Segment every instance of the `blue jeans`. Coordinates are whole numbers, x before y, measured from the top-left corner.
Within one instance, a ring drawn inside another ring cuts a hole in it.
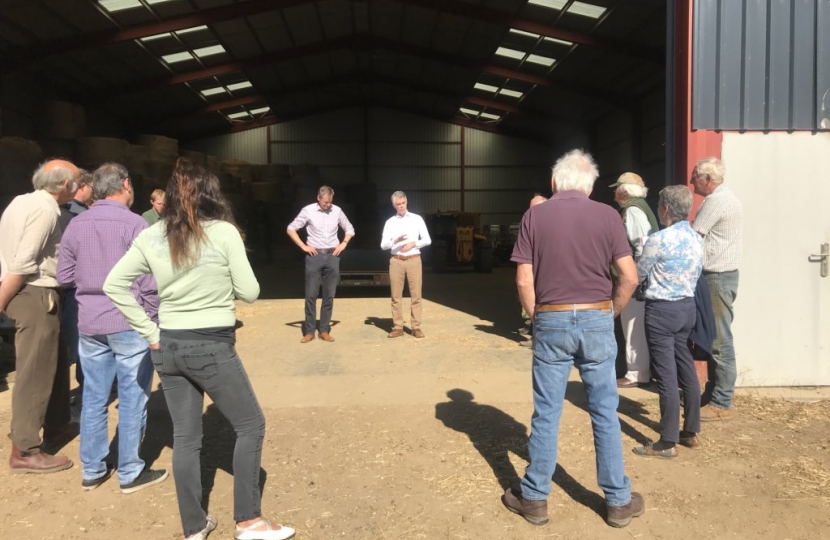
[[[613,326],[613,314],[594,310],[539,313],[535,316],[532,371],[533,377],[534,409],[528,446],[530,461],[521,484],[522,496],[528,500],[545,500],[551,491],[551,481],[556,466],[559,425],[571,366],[576,365],[584,385],[588,409],[592,423],[597,470],[597,480],[609,506],[623,506],[631,501],[631,488],[629,479],[624,472],[621,429],[617,411],[619,400],[616,383],[615,362],[617,350]]]
[[[234,519],[239,522],[261,517],[261,493],[259,483],[262,447],[265,431],[265,420],[244,367],[232,344],[210,340],[183,340],[161,336],[161,350],[151,352],[152,362],[160,377],[166,401],[173,423],[173,470],[179,508],[185,537],[204,529],[206,514],[202,506],[201,455],[203,431],[202,421],[204,394],[208,394],[218,409],[230,422],[237,435],[233,457],[234,495]]]
[[[734,316],[733,304],[737,296],[739,277],[739,271],[704,274],[710,289],[711,302],[716,325],[716,337],[713,344],[713,351],[714,369],[710,370],[711,404],[721,409],[731,409],[737,376],[736,356],[731,326]]]
[[[147,419],[146,406],[149,398],[153,372],[149,355],[148,342],[132,329],[107,335],[89,336],[81,335],[79,341],[79,353],[85,376],[83,391],[83,405],[81,413],[80,456],[83,467],[83,478],[90,481],[107,473],[105,460],[109,452],[108,421],[108,403],[113,381],[117,379],[118,397],[118,475],[121,486],[131,482],[144,470],[145,464],[139,456],[139,450],[144,434]]]

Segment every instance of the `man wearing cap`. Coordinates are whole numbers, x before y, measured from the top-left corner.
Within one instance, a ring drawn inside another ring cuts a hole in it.
[[[324,341],[333,343],[334,339],[330,334],[330,325],[333,308],[333,301],[339,279],[339,256],[344,251],[356,231],[340,207],[333,204],[334,190],[326,185],[319,187],[316,203],[305,206],[287,228],[287,234],[297,246],[306,253],[305,264],[305,318],[301,343],[307,343],[313,340],[316,324],[316,302],[322,286],[322,301],[320,313],[319,337]],[[307,243],[302,241],[297,232],[305,226],[307,233]],[[344,229],[344,241],[338,241],[338,228]]]
[[[395,191],[391,197],[393,206],[396,210],[396,215],[388,219],[382,232],[381,249],[391,251],[390,268],[391,294],[393,329],[388,335],[389,339],[403,336],[403,318],[402,299],[405,280],[408,281],[411,300],[411,321],[412,335],[416,338],[424,338],[425,335],[421,328],[422,300],[422,269],[420,250],[431,244],[431,239],[422,216],[407,211],[407,197],[403,191]]]
[[[715,319],[716,335],[712,352],[714,370],[710,368],[709,381],[706,393],[712,392],[709,403],[701,408],[701,421],[727,420],[732,416],[732,402],[737,376],[736,358],[731,326],[734,315],[733,304],[737,296],[742,240],[742,205],[733,192],[724,184],[725,168],[721,160],[709,156],[699,161],[692,172],[691,181],[695,193],[704,197],[693,224],[693,229],[704,238],[704,258],[703,273],[709,286],[712,306]]]
[[[645,511],[644,498],[632,490],[630,479],[625,475],[620,422],[617,412],[619,397],[615,381],[616,346],[613,333],[613,316],[624,308],[637,284],[637,273],[623,226],[615,212],[609,206],[588,199],[599,172],[591,156],[575,149],[559,159],[553,169],[552,184],[554,195],[548,202],[531,207],[524,215],[511,260],[517,263],[516,284],[523,307],[534,322],[532,373],[534,406],[528,450],[530,460],[519,491],[506,490],[501,499],[506,508],[536,525],[548,524],[547,498],[551,492],[551,479],[556,468],[559,427],[569,376],[575,365],[582,380],[592,424],[598,483],[605,495],[607,525],[623,528]],[[619,276],[615,282],[610,278],[612,266]]]
[[[619,205],[627,236],[635,261],[639,259],[647,236],[659,229],[656,218],[645,199],[648,191],[642,178],[634,172],[625,172],[609,187],[614,189],[614,200]],[[647,384],[650,380],[649,355],[644,326],[645,302],[632,299],[620,314],[620,322],[625,338],[625,355],[627,367],[627,374],[617,380],[617,386],[621,388],[635,387],[639,384]]]

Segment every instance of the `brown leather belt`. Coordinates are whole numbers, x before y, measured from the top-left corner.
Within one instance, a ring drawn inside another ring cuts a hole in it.
[[[334,252],[336,248],[315,248],[319,255],[320,254],[330,254]]]
[[[540,304],[535,307],[536,312],[562,312],[575,311],[596,310],[606,312],[612,311],[612,301],[607,301],[592,303],[557,304]]]
[[[419,254],[409,256],[405,256],[397,255],[398,254],[390,256],[393,259],[395,259],[404,261],[417,258],[421,258]]]

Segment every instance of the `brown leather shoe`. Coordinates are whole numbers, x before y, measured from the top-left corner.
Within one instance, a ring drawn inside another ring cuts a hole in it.
[[[709,404],[701,408],[700,413],[700,417],[701,421],[718,421],[731,419],[733,414],[731,410],[719,408]]]
[[[425,336],[424,332],[420,329],[419,328],[413,330],[413,336],[416,338],[425,338]]]
[[[387,338],[395,338],[399,337],[403,335],[403,329],[399,328],[395,328],[388,334]]]
[[[335,340],[330,334],[329,332],[320,332],[319,335],[320,339],[327,342],[334,342]]]
[[[24,474],[28,473],[43,474],[58,472],[72,467],[73,463],[68,457],[63,455],[53,456],[41,451],[29,454],[21,454],[20,450],[13,444],[11,456],[9,460],[9,466],[11,474]]]
[[[547,524],[549,520],[546,500],[533,501],[524,499],[520,494],[514,494],[511,489],[507,489],[502,497],[502,502],[508,510],[523,517],[532,524],[541,526]]]
[[[694,449],[698,449],[701,447],[701,443],[700,439],[697,434],[693,434],[689,436],[684,435],[682,431],[679,437],[679,444],[688,448]]]
[[[630,501],[627,505],[621,506],[613,506],[607,505],[607,514],[606,523],[612,527],[621,528],[627,526],[634,517],[638,517],[644,514],[645,510],[644,500],[641,494],[632,491]]]
[[[633,388],[638,386],[637,381],[630,380],[625,377],[623,377],[616,380],[616,384],[618,388]]]
[[[300,343],[307,343],[311,341],[315,338],[313,334],[305,334],[301,340]]]

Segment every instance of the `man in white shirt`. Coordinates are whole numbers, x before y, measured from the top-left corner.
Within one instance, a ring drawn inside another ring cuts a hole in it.
[[[392,204],[398,213],[387,221],[383,230],[380,249],[391,250],[390,271],[392,316],[394,327],[387,337],[394,338],[403,335],[403,319],[402,300],[404,285],[404,279],[408,281],[411,299],[411,327],[414,338],[424,338],[426,334],[420,329],[422,310],[422,266],[419,251],[432,243],[423,218],[407,210],[407,197],[403,191],[397,191],[391,195]]]
[[[724,184],[725,168],[721,160],[710,156],[699,161],[692,172],[691,181],[695,193],[705,198],[691,227],[704,238],[704,260],[703,273],[708,283],[716,327],[716,336],[713,346],[714,371],[710,368],[709,382],[706,393],[711,392],[710,402],[701,409],[701,421],[727,420],[732,416],[732,402],[737,376],[736,356],[731,328],[734,312],[733,304],[737,295],[742,243],[742,205],[733,192]]]

